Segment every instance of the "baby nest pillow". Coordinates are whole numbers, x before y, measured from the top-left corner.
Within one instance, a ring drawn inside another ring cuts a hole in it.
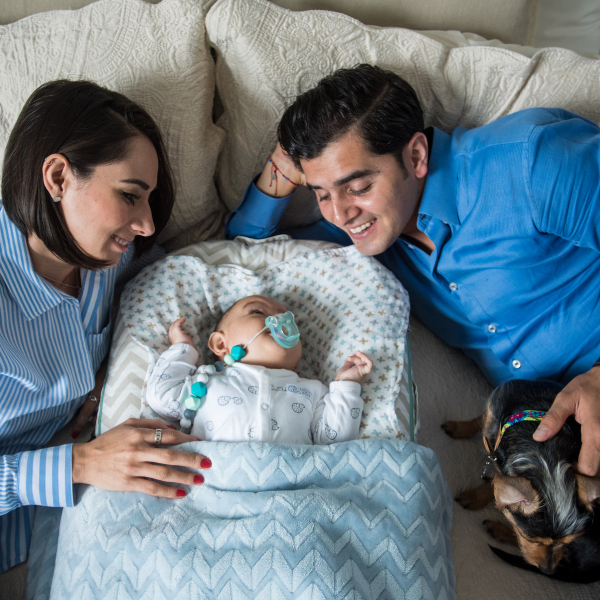
[[[353,246],[306,252],[256,271],[236,265],[209,265],[194,256],[169,256],[142,271],[126,288],[121,300],[121,310],[114,343],[115,354],[127,335],[138,348],[131,367],[139,372],[146,363],[141,399],[143,417],[154,417],[145,400],[145,388],[157,358],[168,346],[167,331],[172,321],[181,316],[188,318],[184,328],[192,335],[200,354],[200,364],[213,362],[214,358],[207,347],[208,338],[219,318],[235,301],[256,293],[276,299],[295,314],[303,345],[303,356],[298,367],[299,376],[329,383],[350,353],[361,349],[374,360],[374,371],[363,381],[361,394],[365,402],[360,432],[361,437],[414,439],[415,414],[405,370],[407,359],[406,337],[409,313],[408,295],[394,276],[373,258],[363,256]],[[115,403],[106,403],[106,395],[124,382],[127,360],[121,357],[119,370],[110,363],[99,420],[101,433],[105,410],[115,410]]]

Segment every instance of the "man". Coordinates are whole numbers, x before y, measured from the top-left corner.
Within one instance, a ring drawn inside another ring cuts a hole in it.
[[[571,413],[582,426],[583,443],[577,467],[582,474],[600,474],[600,363],[595,364],[600,354],[600,128],[583,118],[559,109],[530,109],[469,131],[458,127],[451,136],[435,128],[424,129],[422,110],[412,87],[394,74],[366,64],[335,72],[298,98],[283,116],[278,129],[279,144],[259,178],[249,186],[243,201],[227,222],[226,234],[265,237],[278,233],[278,224],[295,187],[302,183],[315,191],[324,220],[288,233],[298,238],[330,240],[345,245],[353,243],[362,254],[373,255],[395,274],[410,293],[412,310],[436,334],[474,359],[489,380],[496,385],[511,379],[553,379],[567,384],[537,429],[534,437],[541,442],[558,432]]]

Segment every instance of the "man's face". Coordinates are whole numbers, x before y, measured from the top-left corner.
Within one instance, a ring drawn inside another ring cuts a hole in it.
[[[367,149],[362,139],[352,131],[336,141],[330,143],[319,157],[301,162],[308,187],[315,191],[323,217],[346,232],[361,253],[368,256],[380,254],[392,245],[401,234],[416,226],[416,214],[423,189],[427,167],[427,144],[425,134],[415,134],[403,151],[404,163],[408,172],[406,176],[394,155],[374,155]]]

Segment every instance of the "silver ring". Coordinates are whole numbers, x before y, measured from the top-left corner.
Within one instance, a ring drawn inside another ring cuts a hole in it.
[[[155,444],[154,442],[155,447],[157,447],[161,445],[162,433],[162,429],[156,429],[155,436]]]
[[[87,399],[88,399],[96,403],[99,403],[99,399],[94,395],[92,394],[88,394]]]

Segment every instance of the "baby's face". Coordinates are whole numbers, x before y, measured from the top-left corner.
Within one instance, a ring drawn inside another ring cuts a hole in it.
[[[245,346],[265,325],[265,319],[269,316],[286,312],[286,308],[274,300],[260,296],[251,296],[238,301],[230,310],[221,324],[220,331],[213,333],[209,341],[209,346],[214,353],[221,358],[236,345]],[[268,328],[256,338],[246,349],[246,356],[239,362],[263,366],[267,368],[279,368],[291,370],[295,370],[302,353],[301,342],[288,349],[282,347],[273,338]]]

